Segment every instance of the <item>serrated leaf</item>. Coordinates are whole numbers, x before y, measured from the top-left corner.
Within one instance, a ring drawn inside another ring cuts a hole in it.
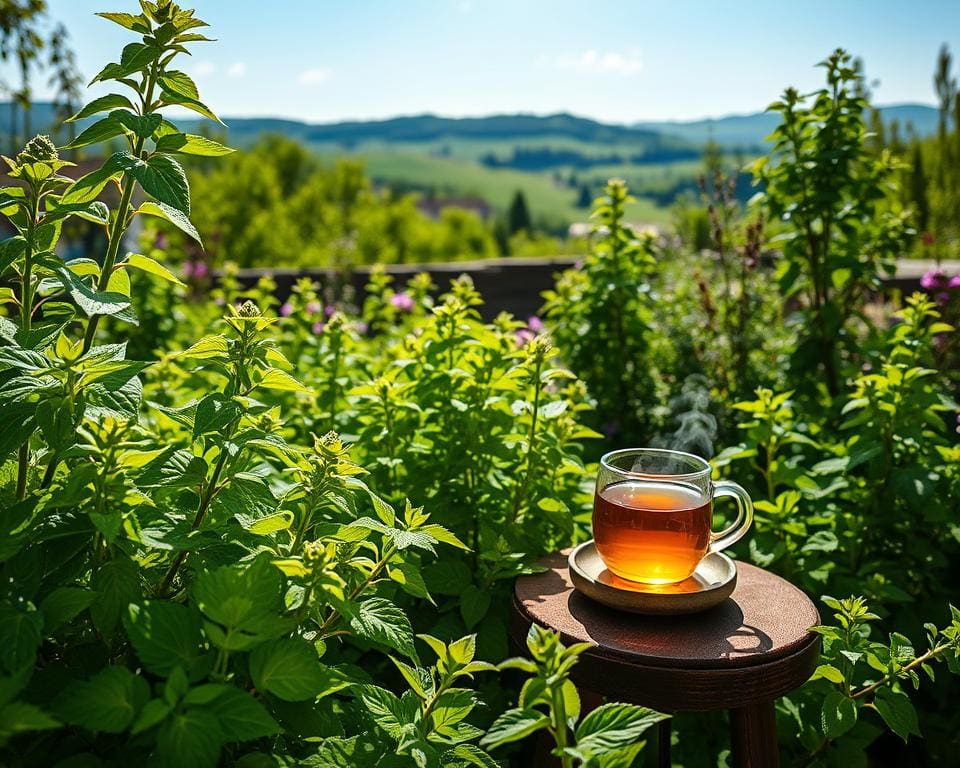
[[[157,201],[145,201],[139,207],[135,213],[149,215],[165,219],[198,243],[202,245],[201,237],[193,224],[183,212],[167,204]]]
[[[287,638],[274,641],[258,647],[251,654],[249,663],[251,676],[257,689],[265,690],[286,701],[305,701],[313,698],[320,694],[331,680],[313,647],[301,639]]]
[[[156,148],[158,152],[176,153],[199,156],[210,157],[224,156],[233,153],[235,150],[206,137],[191,134],[176,133],[163,136],[156,142]]]
[[[247,741],[277,734],[281,731],[280,726],[267,711],[263,705],[247,692],[230,685],[217,686],[222,689],[222,693],[204,707],[204,711],[210,712],[216,715],[224,739],[228,741]]]
[[[9,674],[13,674],[25,666],[33,664],[37,649],[40,644],[43,625],[43,615],[34,610],[30,610],[25,606],[14,605],[7,601],[1,601],[0,606],[0,668]]]
[[[144,601],[141,605],[131,604],[123,616],[123,622],[129,638],[138,656],[148,670],[154,674],[165,677],[177,666],[189,670],[194,661],[202,653],[200,621],[194,611],[185,606],[170,602]]]
[[[877,691],[873,704],[877,711],[888,727],[892,730],[906,742],[910,735],[921,736],[916,710],[907,695],[887,688],[882,688]]]
[[[49,635],[56,631],[60,626],[74,618],[89,607],[97,598],[97,593],[85,588],[75,587],[59,587],[45,597],[40,606],[40,610],[43,615],[45,632]]]
[[[360,700],[371,715],[378,726],[384,730],[390,737],[396,739],[400,737],[402,728],[408,721],[404,707],[400,699],[390,691],[374,685],[356,685],[355,694]]]
[[[197,403],[194,421],[193,434],[193,441],[202,435],[210,433],[219,433],[242,416],[242,410],[233,399],[219,392],[213,392],[206,395]]]
[[[153,154],[145,162],[140,162],[126,170],[140,183],[144,191],[158,202],[169,206],[187,216],[190,214],[190,198],[189,185],[183,168],[173,158],[166,155]]]
[[[858,709],[856,701],[838,691],[831,691],[825,698],[822,706],[821,717],[821,725],[824,735],[828,738],[836,738],[847,732],[856,724]]]
[[[548,716],[538,711],[530,709],[511,709],[500,715],[494,722],[480,741],[481,746],[492,748],[508,743],[520,740],[536,732],[549,726],[550,720]]]
[[[397,651],[416,661],[417,656],[414,644],[414,633],[409,619],[406,613],[387,599],[379,597],[371,597],[357,603],[356,612],[349,620],[350,628],[361,638],[384,645]]]
[[[66,266],[62,266],[57,271],[65,288],[82,311],[89,317],[96,315],[102,315],[113,316],[118,315],[131,306],[129,297],[117,292],[105,291],[99,291],[86,284],[83,279],[75,274]]]
[[[175,766],[190,766],[194,768],[216,768],[223,738],[218,717],[213,713],[196,709],[191,709],[173,715],[164,722],[157,735],[157,750],[163,755],[165,764],[171,768]]]
[[[460,604],[460,613],[468,630],[472,630],[486,615],[490,607],[492,597],[489,590],[482,590],[475,585],[471,584],[462,592]]]
[[[127,729],[148,699],[150,690],[147,682],[124,667],[112,666],[102,670],[88,682],[75,683],[59,696],[54,706],[55,713],[65,722],[92,730],[110,733],[120,733]]]
[[[110,111],[117,108],[125,108],[130,110],[134,110],[134,106],[130,100],[124,96],[119,94],[107,94],[107,95],[94,99],[65,121],[66,122],[72,122],[83,119],[102,112]]]
[[[97,600],[89,607],[92,620],[101,634],[108,637],[112,635],[115,627],[121,616],[131,602],[137,602],[142,598],[138,568],[130,559],[122,556],[107,562],[97,570],[91,582],[91,586],[98,594]]]
[[[634,744],[646,730],[668,716],[646,708],[628,704],[614,703],[606,703],[589,712],[579,724],[575,731],[577,750],[584,755],[598,755]]]

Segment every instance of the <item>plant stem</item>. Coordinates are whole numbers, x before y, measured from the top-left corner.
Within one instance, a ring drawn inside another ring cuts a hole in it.
[[[209,506],[216,492],[219,479],[229,455],[223,448],[210,480],[204,492],[190,530],[197,530],[202,522]],[[158,590],[158,596],[165,597],[177,573],[189,553],[184,550],[179,553],[171,564]]]
[[[347,598],[346,602],[353,602],[376,578],[386,565],[389,560],[397,551],[394,545],[390,544],[365,580],[356,586]],[[328,632],[340,617],[342,615],[334,608],[320,627],[319,632],[321,638],[327,636]]]
[[[556,685],[552,693],[552,710],[554,722],[554,735],[558,748],[561,752],[560,759],[562,768],[573,768],[573,758],[565,752],[568,742],[568,737],[566,716],[561,683]]]
[[[127,225],[127,215],[136,181],[131,177],[123,184],[120,201],[109,237],[107,249],[96,289],[101,292],[107,290],[121,242],[125,234]],[[101,315],[92,315],[89,320],[84,336],[83,350],[84,354],[89,350],[95,337]],[[147,114],[151,104],[156,81],[156,65],[154,65],[148,77],[146,93],[143,99],[142,113]],[[133,147],[133,155],[139,159],[143,151],[146,140],[142,137],[138,137]]]
[[[932,659],[935,659],[946,650],[953,646],[951,643],[945,643],[936,646],[901,668],[900,672],[896,677],[910,671]],[[854,693],[849,697],[855,700],[862,698],[868,695],[893,680],[895,676],[888,673],[878,681]]]
[[[32,261],[33,253],[33,239],[36,226],[39,216],[39,205],[42,188],[37,188],[31,184],[33,195],[30,218],[27,228],[21,296],[21,329],[26,332],[31,329],[33,310]],[[16,499],[21,500],[25,497],[29,467],[29,445],[30,435],[20,446],[18,454],[18,466],[16,492]]]
[[[523,479],[518,488],[514,503],[513,518],[514,523],[518,518],[527,494],[533,469],[539,406],[542,385],[540,378],[543,362],[543,358],[539,356],[536,358],[534,383],[535,389],[534,394],[533,409],[529,433],[526,458],[526,467]]]

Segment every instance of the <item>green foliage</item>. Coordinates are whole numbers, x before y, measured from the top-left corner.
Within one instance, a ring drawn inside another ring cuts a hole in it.
[[[869,151],[863,117],[867,105],[861,71],[850,55],[839,49],[820,65],[826,70],[827,86],[806,97],[790,87],[769,109],[779,113],[781,122],[771,135],[775,145],[770,157],[761,158],[752,166],[757,180],[765,185],[762,202],[773,219],[785,221],[787,228],[776,239],[784,254],[777,273],[781,291],[786,297],[801,296],[804,302],[801,339],[792,360],[794,377],[806,386],[822,382],[830,396],[834,398],[843,387],[839,355],[853,338],[849,322],[857,314],[867,290],[875,286],[882,271],[890,275],[912,232],[905,214],[884,204],[898,162],[888,150],[877,156]],[[820,380],[809,378],[812,370],[819,370]]]
[[[581,700],[576,688],[570,678],[570,673],[579,656],[590,647],[590,643],[581,643],[568,647],[563,646],[557,634],[532,624],[525,641],[531,658],[515,658],[506,660],[499,665],[501,669],[517,669],[530,675],[521,689],[518,706],[503,713],[491,726],[480,742],[491,749],[526,737],[541,730],[548,731],[556,746],[553,751],[564,768],[579,766],[586,768],[630,764],[642,747],[641,736],[651,726],[668,717],[645,708],[627,704],[605,703],[581,717]]]
[[[444,208],[436,221],[418,211],[415,196],[375,191],[359,163],[343,159],[324,167],[300,144],[278,137],[265,137],[250,149],[212,167],[206,162],[194,165],[189,176],[197,211],[195,217],[197,229],[210,246],[209,257],[217,263],[228,259],[242,266],[289,265],[301,264],[315,266],[384,263],[419,263],[495,256],[497,251],[491,234],[477,214],[457,208]],[[210,156],[214,152],[195,140],[177,150]]]
[[[554,290],[545,292],[544,314],[571,370],[584,381],[600,406],[596,417],[606,433],[626,442],[648,441],[653,431],[650,409],[656,402],[656,376],[651,357],[653,310],[650,281],[655,264],[652,237],[637,235],[625,221],[625,207],[632,199],[624,182],[611,179],[593,211],[595,241],[581,269],[568,270],[559,277]]]

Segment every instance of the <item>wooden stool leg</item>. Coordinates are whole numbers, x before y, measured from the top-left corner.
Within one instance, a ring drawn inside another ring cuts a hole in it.
[[[671,768],[672,764],[671,759],[671,727],[672,717],[659,722],[657,728],[657,734],[658,758],[657,768]]]
[[[779,758],[776,732],[775,709],[773,701],[765,701],[730,710],[731,740],[733,763],[738,768],[779,768]]]

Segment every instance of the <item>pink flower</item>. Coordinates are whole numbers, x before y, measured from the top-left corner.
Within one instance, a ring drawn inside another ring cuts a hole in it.
[[[219,296],[215,297],[214,302],[217,306],[224,306],[226,302],[224,297],[222,296]]]
[[[945,273],[939,269],[926,272],[922,277],[920,281],[921,287],[928,291],[934,290],[940,287],[946,277]]]
[[[190,261],[186,261],[183,265],[183,274],[185,278],[190,279],[194,274],[194,262]]]
[[[317,314],[322,310],[322,306],[319,302],[315,301],[309,301],[305,306],[306,312],[312,315]]]
[[[324,312],[325,316],[329,318],[335,313],[336,309],[335,305],[328,305],[324,307]]]
[[[279,312],[282,317],[288,317],[293,313],[294,309],[292,305],[288,302],[283,304],[280,308]]]
[[[199,261],[194,263],[193,268],[193,274],[194,278],[198,279],[202,279],[209,274],[209,267],[205,262]]]
[[[391,305],[403,312],[410,312],[414,306],[414,301],[412,297],[404,291],[399,293],[395,293],[390,299]]]
[[[951,297],[948,292],[941,291],[936,294],[936,300],[938,305],[942,307],[949,303]]]
[[[528,329],[519,329],[515,335],[515,340],[518,347],[523,347],[535,338],[536,334]]]
[[[168,239],[166,235],[162,233],[158,233],[155,239],[154,243],[155,247],[162,250],[167,248],[168,243]]]
[[[960,273],[950,278],[948,285],[949,289],[956,289],[960,288]]]
[[[354,326],[357,333],[363,335],[367,333],[369,329],[369,325],[363,321],[357,321]]]
[[[543,322],[538,316],[534,315],[529,317],[527,321],[527,325],[529,329],[535,333],[540,333],[543,329]]]
[[[315,322],[312,326],[313,333],[318,335],[322,333],[324,329],[325,324],[321,322]]]

